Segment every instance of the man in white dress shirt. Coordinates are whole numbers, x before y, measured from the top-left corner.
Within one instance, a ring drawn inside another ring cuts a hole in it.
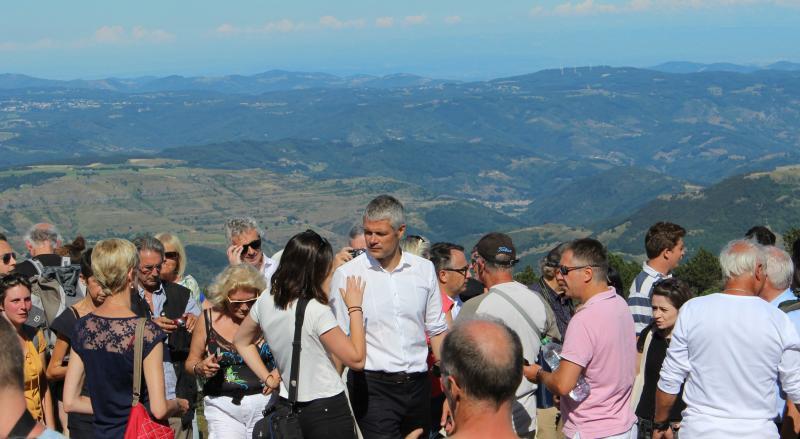
[[[423,437],[427,437],[430,424],[430,381],[428,377],[426,334],[430,339],[432,349],[437,360],[447,327],[443,312],[436,272],[431,262],[415,255],[402,252],[399,245],[406,229],[403,205],[390,195],[381,195],[372,200],[365,209],[363,220],[367,251],[337,269],[333,277],[331,287],[331,303],[341,327],[346,331],[349,326],[349,311],[340,296],[339,289],[344,287],[347,276],[359,276],[367,283],[362,306],[365,323],[367,350],[366,364],[363,371],[351,371],[348,376],[349,396],[356,420],[365,439],[402,437],[419,428],[424,429]]]
[[[734,437],[751,438],[778,438],[778,432],[774,421],[778,380],[789,398],[794,401],[800,400],[800,337],[791,321],[784,312],[759,297],[767,278],[766,256],[762,245],[750,240],[731,241],[722,251],[719,260],[725,282],[722,292],[692,299],[682,306],[660,374],[658,385],[653,439],[673,437],[667,418],[668,413],[685,381],[683,399],[686,404],[680,429],[680,436],[709,439]]]
[[[227,253],[230,266],[245,263],[251,265],[260,271],[264,276],[269,287],[271,281],[271,277],[277,269],[278,263],[266,256],[263,252],[262,246],[264,234],[260,229],[256,220],[250,217],[234,217],[227,220],[225,224],[225,230],[229,245]]]

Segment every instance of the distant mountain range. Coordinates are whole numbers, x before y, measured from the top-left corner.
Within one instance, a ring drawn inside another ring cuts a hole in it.
[[[376,88],[381,89],[403,87],[434,86],[458,81],[435,79],[409,74],[395,74],[383,76],[357,75],[344,77],[323,73],[313,73],[272,70],[262,73],[248,76],[240,75],[186,77],[176,75],[164,77],[144,77],[124,79],[112,78],[93,80],[78,79],[65,81],[44,79],[18,74],[0,74],[0,89],[50,88],[104,90],[125,93],[139,93],[198,90],[231,94],[258,94],[275,91],[296,90],[315,88]]]
[[[706,72],[722,72],[751,73],[764,70],[793,71],[800,71],[800,63],[796,63],[785,61],[781,61],[765,65],[742,65],[730,63],[712,63],[708,64],[689,62],[674,61],[664,63],[651,67],[651,69],[668,73],[684,74]]]

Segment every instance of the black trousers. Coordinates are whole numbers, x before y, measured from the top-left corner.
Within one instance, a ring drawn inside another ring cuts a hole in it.
[[[348,404],[347,398],[343,392],[332,397],[322,398],[307,402],[297,403],[298,414],[304,439],[357,439],[355,425]]]
[[[430,416],[430,380],[426,372],[405,375],[389,374],[378,372],[358,372],[350,371],[348,375],[348,390],[355,417],[364,439],[394,439],[403,438],[412,431],[419,428],[424,430],[422,437],[428,437],[431,423]]]

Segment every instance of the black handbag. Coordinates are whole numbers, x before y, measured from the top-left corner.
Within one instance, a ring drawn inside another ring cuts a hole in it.
[[[301,333],[305,312],[309,299],[302,298],[298,300],[295,318],[295,328],[292,353],[291,369],[289,387],[289,400],[282,399],[264,410],[264,417],[255,424],[252,439],[304,439],[297,410],[297,399],[299,370],[301,346]]]

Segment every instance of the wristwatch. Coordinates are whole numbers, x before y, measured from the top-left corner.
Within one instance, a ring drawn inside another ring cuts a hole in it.
[[[653,422],[653,429],[657,431],[664,431],[669,430],[671,426],[670,422],[666,421],[664,422]]]

